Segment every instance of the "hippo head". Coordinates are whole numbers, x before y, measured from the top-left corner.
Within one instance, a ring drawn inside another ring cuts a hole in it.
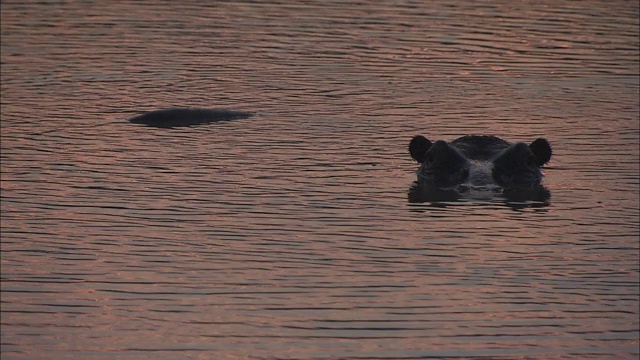
[[[512,145],[498,154],[493,160],[492,176],[496,183],[506,189],[512,189],[525,188],[538,185],[542,179],[542,175],[539,168],[548,162],[551,157],[551,148],[547,140],[540,138],[529,145],[521,142]]]
[[[540,138],[528,145],[521,143],[512,144],[496,137],[488,136],[466,136],[455,140],[450,143],[440,140],[433,143],[423,136],[419,135],[413,138],[409,145],[409,151],[413,159],[421,164],[418,173],[418,181],[440,188],[453,188],[459,185],[484,186],[496,185],[506,190],[517,189],[539,185],[542,177],[539,168],[551,159],[551,148],[547,140]]]

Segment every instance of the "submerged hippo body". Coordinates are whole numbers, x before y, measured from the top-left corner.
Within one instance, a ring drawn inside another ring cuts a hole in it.
[[[128,120],[132,123],[162,128],[168,128],[192,126],[203,124],[252,117],[252,113],[231,110],[219,109],[203,109],[175,108],[173,109],[159,110],[146,113]]]
[[[495,136],[464,136],[450,142],[440,140],[432,142],[423,136],[419,135],[413,138],[409,145],[409,151],[413,159],[421,164],[417,172],[419,183],[426,184],[439,189],[452,189],[457,190],[471,187],[478,188],[500,188],[506,191],[531,189],[539,186],[542,178],[540,168],[550,160],[552,153],[550,145],[546,139],[539,138],[528,145],[522,142],[510,143]]]

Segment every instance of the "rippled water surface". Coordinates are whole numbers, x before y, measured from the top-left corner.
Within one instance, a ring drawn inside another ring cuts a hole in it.
[[[637,1],[476,1],[282,2],[177,2],[3,1],[1,11],[2,359],[407,359],[430,358],[581,359],[638,359],[639,300],[639,99],[638,5]],[[548,198],[515,200],[490,193],[470,193],[457,200],[425,198],[406,146],[415,134],[448,141],[466,134],[489,134],[524,143],[545,136],[553,146],[554,156],[543,172]],[[128,123],[127,119],[148,111],[174,107],[220,108],[256,112],[252,118],[167,130]]]

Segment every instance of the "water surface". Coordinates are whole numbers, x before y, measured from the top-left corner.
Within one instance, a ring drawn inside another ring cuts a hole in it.
[[[379,2],[372,4],[341,2],[97,2],[2,2],[1,18],[2,342],[2,359],[356,359],[472,358],[581,359],[634,359],[638,357],[639,101],[638,3],[630,1],[532,2]],[[480,194],[442,201],[421,198],[407,144],[415,134],[448,141],[466,134],[490,134],[528,143],[538,137],[547,137],[555,150],[543,182],[550,196],[540,201]],[[177,107],[221,108],[256,113],[252,118],[167,130],[130,124],[127,119],[147,111]]]

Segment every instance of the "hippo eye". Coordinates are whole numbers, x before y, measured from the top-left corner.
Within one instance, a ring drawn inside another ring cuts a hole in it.
[[[434,160],[433,155],[431,153],[427,153],[425,156],[425,162],[428,163],[428,164],[433,162]]]

